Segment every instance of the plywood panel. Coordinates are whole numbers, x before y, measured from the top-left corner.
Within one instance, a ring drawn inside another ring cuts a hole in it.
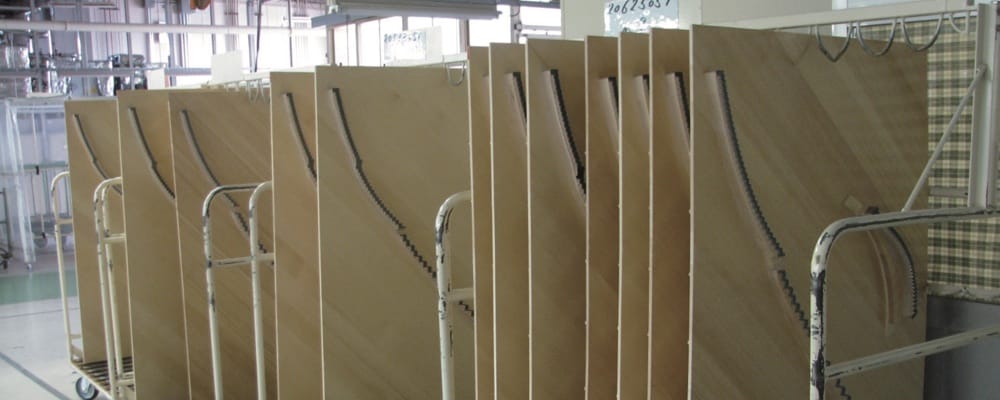
[[[394,399],[433,398],[440,397],[436,286],[433,277],[435,215],[442,201],[453,193],[469,190],[468,88],[449,84],[446,71],[439,68],[361,68],[321,67],[317,69],[317,132],[321,283],[325,385],[325,398]],[[474,398],[472,319],[465,307],[452,307],[455,329],[457,398]],[[469,207],[456,209],[450,228],[452,269],[469,271],[470,259]],[[456,275],[455,287],[472,285]]]
[[[694,399],[745,398],[798,398],[808,393],[807,335],[803,309],[808,307],[810,256],[818,234],[833,220],[854,215],[852,203],[892,210],[902,206],[926,159],[926,56],[899,48],[878,59],[850,50],[838,63],[830,63],[816,48],[813,36],[695,26],[692,32],[693,64],[693,260],[691,394]],[[924,339],[924,284],[916,287],[919,311],[915,318],[879,318],[884,300],[878,253],[867,236],[856,235],[842,238],[832,256],[827,314],[830,325],[829,359],[836,362]],[[840,399],[841,388],[854,398],[919,399],[922,395],[922,362],[916,361],[829,383],[827,396]],[[919,283],[923,282],[926,259],[926,227],[900,230],[915,260]],[[892,260],[893,270],[906,268],[900,260]]]
[[[184,398],[189,396],[187,365],[187,350],[184,325],[184,299],[179,257],[174,191],[174,181],[167,93],[162,91],[127,91],[118,93],[118,118],[121,135],[121,159],[123,188],[129,195],[124,198],[125,230],[128,236],[125,246],[129,265],[130,304],[132,319],[134,367],[136,384],[136,397]]]
[[[275,256],[275,293],[278,387],[278,397],[284,399],[313,399],[322,397],[322,366],[319,283],[318,212],[315,169],[316,139],[315,75],[311,73],[271,73],[271,130],[274,206]]]
[[[493,236],[494,339],[495,385],[497,399],[515,400],[528,398],[529,389],[528,300],[528,258],[527,163],[526,100],[524,91],[525,53],[524,46],[517,44],[490,44],[491,168],[492,182]]]
[[[652,134],[650,138],[650,188],[651,192],[650,243],[650,295],[649,382],[651,399],[678,400],[687,399],[687,368],[677,368],[688,364],[690,246],[690,170],[689,121],[686,91],[690,64],[688,31],[678,30],[653,30],[650,34],[650,106],[652,117]]]
[[[613,37],[586,37],[586,97],[587,101],[586,150],[587,197],[586,206],[587,246],[587,371],[586,394],[588,399],[611,399],[617,397],[618,309],[618,227],[619,222],[618,191],[618,147],[617,41]]]
[[[632,399],[645,399],[647,390],[649,310],[649,205],[650,171],[649,154],[650,120],[647,83],[646,77],[649,73],[649,40],[647,34],[628,33],[622,32],[618,42],[619,56],[618,85],[620,102],[619,135],[620,150],[619,169],[620,234],[619,275],[618,398],[623,400]]]
[[[526,46],[526,61],[528,104],[528,176],[529,246],[531,394],[532,398],[557,399],[582,398],[585,384],[586,251],[584,150],[586,146],[585,63],[583,42],[548,40],[529,40]]]
[[[476,398],[480,400],[494,399],[493,380],[493,347],[492,236],[491,165],[489,89],[490,80],[489,49],[484,47],[474,47],[469,49],[468,73],[469,105],[470,154],[472,209],[474,289],[476,303],[475,326],[475,340]]]
[[[218,185],[261,182],[270,180],[270,114],[266,101],[250,99],[246,93],[234,92],[170,93],[169,100],[178,232],[184,290],[191,398],[209,398],[213,393],[207,295],[205,280],[205,259],[202,235],[202,204],[207,194]],[[250,272],[247,266],[216,269],[214,305],[218,313],[223,375],[223,393],[230,398],[256,398]],[[213,258],[246,256],[250,251],[245,227],[248,193],[219,198],[213,205]],[[275,373],[273,276],[271,267],[263,265],[261,269],[264,314],[266,379],[269,399],[276,395]],[[268,252],[273,249],[271,224],[272,220],[270,196],[265,195],[260,205],[260,243]],[[186,130],[183,116],[186,112],[191,130]]]
[[[106,360],[104,329],[96,248],[97,248],[93,201],[94,191],[99,183],[106,179],[120,176],[121,170],[119,155],[118,123],[116,102],[112,99],[95,100],[75,100],[65,102],[72,199],[76,266],[80,305],[83,362]],[[127,266],[123,246],[117,245],[112,247],[111,260],[115,268],[113,276],[116,286],[116,297],[119,320],[122,356],[131,355],[131,345]],[[109,197],[109,225],[113,232],[121,232],[123,228],[121,192],[113,189]]]

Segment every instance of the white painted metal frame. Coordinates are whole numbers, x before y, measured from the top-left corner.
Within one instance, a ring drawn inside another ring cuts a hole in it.
[[[833,223],[821,234],[814,249],[811,268],[810,331],[810,400],[821,400],[825,398],[826,381],[969,345],[981,339],[1000,335],[1000,325],[966,332],[873,355],[829,366],[826,356],[827,263],[834,244],[841,235],[851,232],[866,231],[906,225],[991,218],[1000,214],[1000,209],[994,208],[993,200],[996,189],[997,101],[999,75],[997,69],[997,4],[978,5],[976,53],[977,74],[971,89],[975,95],[969,177],[968,204],[965,208],[933,209],[911,211],[912,197],[900,212],[846,218]],[[921,176],[913,192],[919,192],[927,178]],[[937,148],[925,169],[925,174],[936,160]],[[956,114],[960,113],[968,98],[963,99]],[[944,140],[954,124],[949,124]]]
[[[258,400],[267,400],[265,356],[263,338],[263,313],[259,266],[260,262],[274,263],[274,253],[261,253],[259,245],[259,225],[257,219],[257,209],[261,194],[272,189],[272,181],[256,184],[227,185],[216,187],[205,198],[202,212],[204,249],[206,261],[206,283],[208,298],[209,319],[214,392],[216,400],[223,400],[221,353],[215,298],[213,268],[250,265],[251,271],[254,334],[256,383]],[[212,203],[220,194],[251,191],[248,214],[249,246],[249,256],[220,259],[213,259],[212,242],[211,217],[210,211]]]
[[[117,177],[104,180],[95,188],[93,200],[95,228],[97,236],[97,253],[102,307],[108,368],[109,396],[113,399],[126,398],[123,389],[134,384],[134,377],[132,372],[125,372],[121,346],[121,335],[116,294],[115,281],[113,271],[114,266],[111,251],[112,245],[125,243],[126,233],[111,233],[108,218],[110,211],[108,200],[109,189],[122,186],[122,177]]]
[[[50,186],[50,199],[54,217],[54,234],[56,243],[57,265],[59,277],[61,304],[67,342],[67,351],[71,361],[76,362],[83,359],[82,350],[73,345],[73,340],[83,337],[80,333],[74,334],[72,331],[69,314],[68,296],[67,294],[65,272],[65,259],[61,232],[63,226],[72,225],[73,222],[72,217],[68,218],[61,217],[62,213],[58,198],[58,189],[62,181],[70,177],[70,172],[67,171],[57,174],[53,179]]]
[[[446,248],[445,244],[448,227],[453,209],[461,203],[471,201],[471,194],[468,190],[453,195],[447,198],[440,207],[436,217],[435,230],[435,237],[437,264],[436,277],[438,296],[439,341],[440,347],[442,400],[455,400],[454,356],[453,329],[451,314],[449,310],[449,303],[474,300],[474,288],[468,288],[452,289],[451,272],[448,260],[446,260]]]
[[[73,224],[73,218],[63,218],[58,199],[58,188],[62,182],[70,176],[70,172],[66,171],[58,174],[54,177],[50,185],[50,193],[52,208],[54,215],[54,228],[56,244],[57,264],[64,324],[67,341],[67,350],[72,366],[80,376],[101,393],[113,399],[120,398],[124,395],[117,391],[113,390],[115,384],[112,380],[117,372],[120,382],[115,382],[126,387],[131,384],[131,377],[119,372],[113,364],[123,364],[125,360],[113,358],[112,352],[117,348],[107,342],[117,342],[120,355],[120,337],[109,335],[108,322],[108,302],[106,298],[106,291],[104,269],[103,265],[99,267],[99,275],[101,284],[102,306],[102,316],[105,326],[105,334],[108,368],[107,372],[110,385],[106,388],[91,381],[94,377],[79,363],[83,361],[83,353],[81,349],[73,345],[73,340],[82,338],[82,333],[72,333],[69,311],[68,297],[65,274],[65,257],[62,240],[61,230],[62,226]],[[99,213],[107,214],[106,203],[106,190],[116,184],[108,183],[102,190],[100,185],[95,193],[95,215]],[[102,232],[101,225],[96,225],[99,251],[102,246],[101,242]]]
[[[862,7],[801,14],[730,21],[705,21],[710,25],[754,29],[787,29],[856,22],[877,21],[895,18],[903,18],[963,12],[976,10],[976,6],[968,4],[966,0],[923,0],[876,6]],[[989,0],[975,0],[974,3],[989,3]]]

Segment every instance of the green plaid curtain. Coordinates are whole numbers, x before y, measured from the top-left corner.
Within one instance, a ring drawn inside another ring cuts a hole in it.
[[[1000,304],[1000,219],[983,221],[940,223],[929,227],[929,286],[932,294]],[[928,106],[929,126],[928,155],[933,150],[949,122],[960,100],[965,94],[974,74],[975,40],[975,17],[969,18],[967,30],[965,17],[956,15],[952,21],[945,17],[936,42],[928,51]],[[964,111],[929,179],[930,192],[929,206],[934,208],[966,206],[965,193],[968,183],[968,176],[972,105],[971,101]],[[938,26],[937,18],[931,20],[906,23],[913,43],[922,44],[931,41]],[[886,40],[891,29],[891,24],[863,27],[865,39]],[[901,29],[897,24],[893,51],[912,51],[905,46]],[[849,51],[862,51],[853,45]],[[958,32],[955,27],[968,32]]]
[[[1000,288],[1000,236],[1000,220],[941,223],[929,227],[929,282],[932,294],[1000,303],[1000,299],[990,293]],[[958,103],[965,94],[974,74],[975,40],[975,17],[969,19],[967,33],[956,31],[946,17],[935,44],[928,51],[928,100],[929,132],[928,151],[932,151],[949,122]],[[933,208],[956,207],[965,206],[965,193],[968,183],[968,175],[972,108],[970,103],[961,116],[951,138],[934,168],[929,183],[930,189],[929,206]],[[937,19],[907,24],[907,29],[915,43],[925,43],[931,40],[937,28]],[[889,25],[865,28],[865,37],[886,38],[890,29]],[[903,51],[911,51],[904,47],[902,34],[897,25],[896,44]],[[961,30],[965,30],[966,19],[956,16],[953,22]]]

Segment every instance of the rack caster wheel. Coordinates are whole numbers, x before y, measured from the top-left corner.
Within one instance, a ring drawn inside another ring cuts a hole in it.
[[[83,377],[81,377],[76,380],[75,385],[76,392],[81,399],[86,400],[92,400],[96,398],[99,393],[97,389],[90,381]]]

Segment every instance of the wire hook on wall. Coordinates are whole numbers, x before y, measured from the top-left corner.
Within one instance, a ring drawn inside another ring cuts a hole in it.
[[[445,69],[447,76],[448,81],[450,85],[455,86],[460,86],[464,81],[466,77],[467,71],[467,61],[460,61],[455,63],[445,65]],[[452,68],[452,65],[456,65],[460,66],[460,72],[457,82],[453,77],[454,75],[452,70],[457,68]]]
[[[885,46],[880,50],[876,51],[870,48],[865,39],[862,32],[862,27],[860,22],[855,22],[855,33],[859,45],[865,53],[875,57],[880,57],[886,54],[891,48],[895,38],[897,22],[894,18],[892,22],[888,38],[887,37]]]
[[[950,25],[955,32],[961,34],[966,35],[964,34],[969,34],[970,30],[969,31],[971,19],[971,11],[966,11],[964,14],[964,19],[965,21],[964,28],[960,29],[955,22],[954,17],[955,13],[951,13],[948,17]]]
[[[905,18],[900,18],[900,22],[905,43],[912,50],[919,52],[925,51],[935,44],[941,32],[944,18],[944,14],[939,14],[935,30],[929,42],[922,45],[914,44],[908,32]]]
[[[832,62],[837,62],[846,52],[851,42],[852,35],[855,29],[855,25],[848,25],[848,29],[841,47],[836,53],[831,53],[825,46],[818,26],[813,26],[812,29],[814,31],[817,42],[818,48],[827,59]]]

